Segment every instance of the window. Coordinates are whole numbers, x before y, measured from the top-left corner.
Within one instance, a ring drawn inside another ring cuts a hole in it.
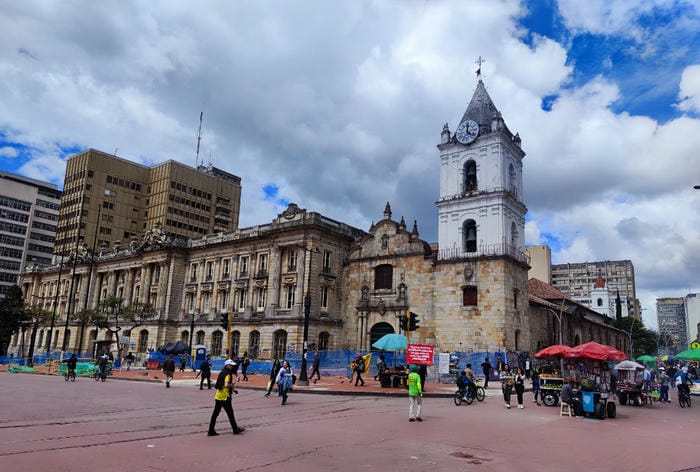
[[[249,260],[248,256],[244,256],[240,258],[239,267],[239,277],[243,278],[248,276],[248,266]]]
[[[258,293],[257,294],[257,306],[259,312],[265,308],[266,298],[266,289],[263,287],[257,289]]]
[[[598,298],[596,302],[598,307],[602,307],[603,305],[603,300],[600,298]]]
[[[206,280],[210,281],[211,280],[213,279],[214,267],[213,261],[208,261],[206,264]]]
[[[236,330],[232,332],[231,339],[231,352],[230,356],[238,356],[238,355],[240,348],[240,332]]]
[[[140,331],[139,335],[139,339],[137,347],[137,352],[146,352],[148,345],[148,338],[149,334],[147,330],[146,331],[145,329]]]
[[[219,295],[219,299],[220,301],[219,306],[220,310],[224,310],[227,309],[229,292],[227,291],[221,291]]]
[[[285,358],[287,342],[287,335],[286,331],[282,330],[278,330],[273,333],[273,347],[272,358],[283,359]]]
[[[392,289],[393,275],[393,266],[387,264],[378,265],[375,269],[375,283],[374,290],[388,289]]]
[[[212,356],[221,356],[222,352],[222,347],[223,333],[217,329],[212,335],[212,339],[211,352]]]
[[[321,286],[321,308],[326,309],[328,308],[329,291],[329,287],[325,286]]]
[[[248,351],[251,358],[257,357],[259,349],[260,343],[260,333],[257,331],[251,331],[249,335],[249,342]]]
[[[222,264],[222,278],[227,280],[230,276],[230,266],[231,260],[229,259],[223,259]]]
[[[323,266],[322,271],[326,273],[330,273],[332,265],[331,264],[331,254],[333,254],[329,251],[325,251],[324,249],[323,256]]]
[[[324,331],[324,332],[319,333],[318,341],[318,345],[317,347],[319,351],[325,351],[329,349],[329,337],[330,339],[329,333]]]
[[[517,309],[518,307],[518,303],[519,289],[514,289],[513,292],[514,305],[514,309]]]
[[[203,313],[209,313],[210,311],[211,297],[211,293],[209,292],[205,292],[202,294],[203,308]]]
[[[193,283],[197,282],[197,276],[198,264],[194,263],[196,264],[192,264],[190,268],[190,282]]]
[[[512,194],[517,197],[518,190],[517,185],[517,179],[515,169],[512,163],[509,166],[509,172],[508,179],[509,177],[508,186],[508,191]]]
[[[473,286],[467,286],[462,288],[463,294],[463,300],[462,302],[463,306],[476,306],[478,303],[478,291],[477,287]]]
[[[198,345],[202,345],[204,344],[205,336],[205,332],[201,330],[196,333],[196,344]]]
[[[266,273],[268,264],[267,254],[261,254],[259,255],[258,264],[258,271],[261,273]]]
[[[297,251],[293,249],[289,249],[288,260],[288,271],[296,271],[297,261]]]
[[[478,189],[477,178],[477,174],[476,163],[472,160],[468,160],[464,165],[464,192],[469,192],[474,191]]]
[[[244,310],[246,306],[247,291],[246,289],[242,289],[238,291],[238,305],[239,311],[243,311]]]
[[[285,307],[290,310],[293,306],[295,302],[295,296],[296,286],[294,285],[286,285],[285,288]]]
[[[465,252],[469,253],[476,252],[477,248],[477,233],[476,222],[470,219],[465,222],[463,226],[464,248]]]
[[[514,249],[519,247],[518,240],[518,233],[517,226],[514,221],[511,224],[511,245]]]

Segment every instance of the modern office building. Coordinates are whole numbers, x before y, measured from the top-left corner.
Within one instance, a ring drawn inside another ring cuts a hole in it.
[[[619,261],[606,261],[575,263],[555,264],[551,266],[551,285],[563,292],[573,299],[585,305],[595,309],[592,294],[600,275],[603,279],[612,299],[616,299],[618,292],[621,300],[623,316],[631,316],[641,320],[641,310],[636,295],[634,267],[630,260],[621,260]]]
[[[200,166],[196,169],[171,160],[149,167],[92,149],[88,150],[68,158],[54,253],[67,255],[76,249],[81,239],[90,247],[95,243],[97,247],[128,246],[132,240],[139,239],[146,231],[159,225],[171,236],[177,238],[197,238],[208,234],[236,231],[240,208],[241,178],[212,166]]]
[[[660,338],[660,348],[666,348],[666,351],[673,354],[688,348],[688,329],[685,308],[686,298],[675,297],[677,298],[657,298],[657,320]]]
[[[50,265],[55,238],[61,194],[56,185],[5,172],[0,171],[0,298],[4,297],[9,286],[17,284],[19,275],[27,264]]]

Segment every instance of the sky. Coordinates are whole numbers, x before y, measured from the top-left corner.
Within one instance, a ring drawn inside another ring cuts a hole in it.
[[[364,230],[381,218],[386,202],[391,202],[394,219],[416,220],[421,238],[436,243],[440,132],[444,123],[456,129],[476,86],[476,60],[482,56],[481,78],[510,130],[520,134],[524,151],[524,197],[527,207],[526,244],[550,244],[553,263],[630,259],[633,263],[646,325],[656,328],[656,297],[674,297],[700,291],[700,191],[692,188],[700,183],[700,12],[696,2],[673,0],[472,0],[204,1],[195,3],[169,0],[102,2],[82,0],[4,2],[0,17],[0,169],[62,185],[67,157],[90,147],[151,166],[170,158],[192,166],[209,163],[242,177],[240,227],[270,223],[290,202]],[[195,157],[200,113],[203,117],[200,155]]]

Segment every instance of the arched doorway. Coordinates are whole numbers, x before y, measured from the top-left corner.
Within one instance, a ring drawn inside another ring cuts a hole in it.
[[[370,346],[382,337],[387,334],[394,333],[395,331],[392,325],[386,322],[380,322],[372,326],[370,333]]]

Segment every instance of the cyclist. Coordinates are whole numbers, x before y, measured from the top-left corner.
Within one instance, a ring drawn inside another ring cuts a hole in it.
[[[103,381],[106,377],[107,375],[107,367],[109,359],[109,357],[107,353],[102,353],[98,360],[98,365],[99,369],[100,377]]]
[[[473,379],[473,372],[470,378],[468,372],[470,370],[468,366],[467,370],[463,370],[457,380],[457,385],[460,390],[463,394],[463,400],[467,400],[468,393],[471,393],[474,398],[476,397],[475,386]],[[470,364],[467,365],[470,366]]]
[[[77,359],[75,354],[71,354],[73,355],[67,360],[67,376],[75,378],[75,372],[77,364]]]
[[[690,390],[689,386],[693,383],[688,374],[688,368],[683,366],[681,372],[677,373],[676,380],[675,384],[678,390],[679,397],[684,395],[688,398],[690,394]]]
[[[467,379],[467,385],[471,392],[473,398],[476,398],[476,378],[474,373],[472,369],[472,363],[467,363],[465,372]]]

